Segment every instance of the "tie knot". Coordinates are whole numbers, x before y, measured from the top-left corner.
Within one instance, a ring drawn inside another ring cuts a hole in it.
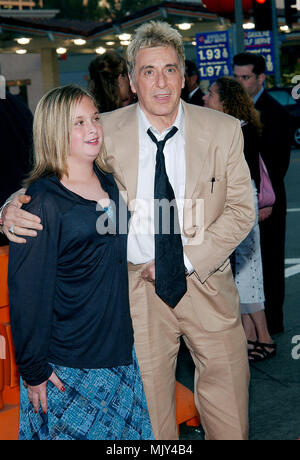
[[[168,140],[175,135],[178,130],[178,128],[174,126],[173,126],[171,130],[167,134],[163,140],[159,141],[157,139],[153,133],[152,132],[150,128],[147,131],[147,133],[151,139],[158,147],[162,147],[162,149],[167,141]]]

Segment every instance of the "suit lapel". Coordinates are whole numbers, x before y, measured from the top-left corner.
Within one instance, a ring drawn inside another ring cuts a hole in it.
[[[203,172],[205,163],[209,155],[209,139],[211,135],[211,131],[209,127],[205,125],[205,111],[203,108],[203,120],[199,114],[199,107],[196,107],[197,112],[193,117],[194,107],[183,102],[183,106],[185,114],[185,129],[186,151],[186,189],[185,198],[188,199],[192,198],[194,192]]]
[[[115,127],[111,144],[116,152],[114,154],[118,164],[117,169],[115,166],[116,179],[120,182],[127,192],[128,196],[128,203],[136,198],[138,174],[139,154],[139,136],[137,105],[131,107],[126,116],[121,118]]]

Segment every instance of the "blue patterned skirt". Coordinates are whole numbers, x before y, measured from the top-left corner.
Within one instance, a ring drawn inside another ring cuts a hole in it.
[[[150,440],[154,439],[151,426],[142,382],[135,353],[133,350],[133,364],[128,366],[121,366],[113,368],[97,369],[75,369],[53,365],[53,370],[64,385],[66,390],[63,394],[50,382],[48,382],[47,393],[47,414],[43,414],[41,407],[38,414],[34,413],[33,407],[28,398],[28,394],[21,379],[21,397],[19,435],[19,440]]]

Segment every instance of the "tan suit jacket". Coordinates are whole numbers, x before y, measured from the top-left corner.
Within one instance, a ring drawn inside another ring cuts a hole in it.
[[[243,139],[239,120],[219,112],[182,102],[185,115],[186,167],[186,196],[187,204],[184,210],[184,232],[188,239],[184,249],[196,272],[188,278],[188,294],[196,306],[202,326],[208,331],[220,331],[236,326],[240,320],[239,297],[233,278],[229,261],[229,256],[250,231],[254,223],[255,217],[252,186],[249,170],[243,154]],[[137,186],[139,149],[137,104],[102,115],[102,119],[108,164],[113,170],[120,191],[127,192],[129,206],[136,197]],[[197,204],[204,207],[203,219],[195,219],[195,211]]]

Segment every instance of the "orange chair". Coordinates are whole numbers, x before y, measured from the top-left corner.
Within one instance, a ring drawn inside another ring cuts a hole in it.
[[[18,370],[15,360],[14,355],[15,357],[15,352],[12,337],[11,327],[9,323],[5,323],[4,326],[6,330],[7,341],[8,345],[8,353],[10,357],[10,362],[8,380],[8,385],[12,388],[19,387],[20,376]]]
[[[199,414],[194,402],[194,397],[193,392],[183,385],[177,381],[176,384],[176,390],[175,394],[176,402],[176,418],[178,434],[180,433],[180,424],[184,423],[188,426],[200,426],[201,423]]]
[[[0,357],[0,411],[2,410],[4,406],[4,402],[2,394],[4,387],[4,370],[3,361]],[[1,347],[1,343],[0,345]]]
[[[3,363],[4,371],[4,385],[9,385],[10,383],[10,358],[8,342],[7,334],[5,325],[0,323],[0,333],[2,345],[1,350],[2,359]]]
[[[0,247],[0,440],[16,440],[18,436],[19,408],[20,391],[19,386],[19,376],[14,357],[14,349],[12,339],[11,330],[9,322],[9,302],[7,282],[8,262],[8,246],[4,247]]]
[[[8,246],[3,246],[5,247],[0,247],[0,322],[4,322],[8,320],[8,316],[2,317],[1,314],[1,308],[4,307],[8,306],[9,302],[8,289],[7,283],[8,265]]]
[[[8,296],[7,279],[8,257],[8,246],[0,247],[0,323],[8,319],[7,314],[7,308],[3,308],[8,305]],[[6,350],[6,340],[3,332],[3,335],[0,329],[0,411],[4,406],[3,392],[5,385],[4,357]]]

